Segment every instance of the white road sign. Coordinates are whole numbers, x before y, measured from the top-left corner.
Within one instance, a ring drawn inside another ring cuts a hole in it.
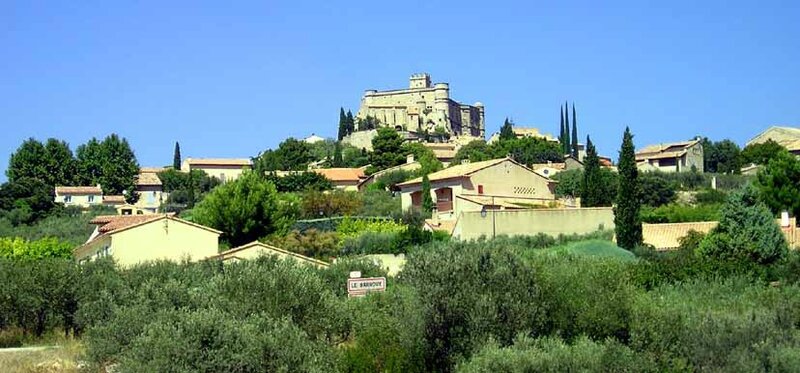
[[[362,296],[369,292],[380,291],[385,291],[386,287],[386,277],[375,277],[373,278],[351,278],[347,280],[347,284],[348,294],[351,296]]]

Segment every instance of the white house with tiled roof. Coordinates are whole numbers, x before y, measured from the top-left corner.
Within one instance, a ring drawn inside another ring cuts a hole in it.
[[[639,170],[644,171],[679,172],[687,172],[693,169],[700,173],[704,172],[704,155],[702,143],[700,139],[695,139],[690,141],[667,143],[646,146],[636,153],[635,157]]]
[[[428,175],[431,185],[431,195],[438,212],[436,218],[445,219],[456,219],[463,211],[475,211],[483,209],[523,209],[538,206],[547,206],[556,203],[554,190],[556,182],[539,174],[509,158],[503,158],[486,161],[461,164]],[[404,210],[422,207],[422,177],[398,184],[401,191],[401,202]]]
[[[85,244],[74,249],[73,254],[74,258],[81,262],[109,256],[122,266],[130,266],[145,262],[159,260],[180,261],[184,260],[197,261],[216,255],[218,251],[218,239],[221,232],[211,228],[200,225],[165,214],[151,215],[116,215],[98,216],[89,222],[97,227]]]
[[[182,162],[181,169],[182,172],[189,172],[192,170],[201,170],[210,176],[217,178],[224,182],[238,178],[246,170],[252,169],[252,161],[248,158],[187,158]]]

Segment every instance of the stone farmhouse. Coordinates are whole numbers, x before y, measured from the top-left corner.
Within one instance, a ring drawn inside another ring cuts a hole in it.
[[[658,171],[670,173],[675,172],[687,172],[693,169],[700,173],[704,172],[704,158],[703,147],[700,139],[688,141],[660,144],[647,146],[635,154],[637,165],[640,171]]]
[[[365,119],[369,116],[378,120],[381,125],[412,132],[434,131],[437,127],[443,128],[445,132],[453,136],[469,136],[482,138],[485,136],[484,107],[480,102],[470,105],[457,102],[450,97],[449,83],[441,83],[431,84],[431,78],[428,73],[411,75],[409,88],[385,91],[367,90],[362,98],[360,108],[356,115],[358,119]]]

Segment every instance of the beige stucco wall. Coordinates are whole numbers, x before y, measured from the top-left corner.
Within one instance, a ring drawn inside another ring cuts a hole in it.
[[[325,267],[328,265],[313,261],[301,259],[296,256],[261,246],[254,246],[225,255],[220,259],[225,260],[230,260],[234,261],[239,260],[249,260],[256,259],[262,256],[275,256],[279,259],[284,260],[292,260],[302,264],[306,264],[318,267]]]
[[[535,235],[541,233],[556,236],[560,234],[582,234],[594,232],[601,226],[605,229],[614,229],[614,219],[612,207],[606,208],[552,209],[516,210],[489,210],[484,218],[480,212],[465,212],[460,215],[452,236],[464,240],[476,239],[482,236],[492,237],[493,233],[497,235]]]
[[[148,261],[163,260],[180,261],[184,259],[194,261],[218,254],[218,234],[174,219],[161,219],[115,233],[92,243],[75,252],[76,259],[80,260],[92,256],[106,245],[110,245],[110,253],[119,265],[128,266]]]
[[[249,170],[251,167],[233,166],[221,166],[199,165],[192,165],[191,168],[193,170],[201,170],[210,176],[220,179],[220,181],[224,182],[237,179],[245,170]]]
[[[487,195],[532,198],[551,200],[555,200],[554,192],[549,185],[549,180],[511,161],[506,161],[495,166],[486,168],[477,172],[470,177],[468,182],[464,184],[465,191],[474,194],[478,194],[478,185],[483,185],[483,194]]]
[[[134,206],[149,213],[157,213],[162,203],[166,201],[168,194],[163,192],[161,186],[141,186],[137,188],[138,199]]]
[[[65,206],[75,206],[84,208],[88,208],[88,207],[102,204],[102,194],[98,194],[94,195],[70,195],[71,199],[70,202],[65,202],[65,195],[55,195],[54,202],[63,204]]]

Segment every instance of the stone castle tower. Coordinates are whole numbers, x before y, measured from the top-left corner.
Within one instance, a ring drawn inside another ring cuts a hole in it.
[[[438,83],[431,85],[431,79],[429,73],[411,75],[409,88],[385,91],[367,90],[362,98],[361,105],[356,117],[364,120],[368,116],[375,118],[379,121],[381,126],[388,126],[403,130],[414,132],[420,132],[426,130],[433,132],[437,127],[441,127],[448,133],[455,136],[470,136],[483,138],[485,136],[484,107],[480,102],[470,105],[462,104],[450,98],[449,84],[445,83]]]

